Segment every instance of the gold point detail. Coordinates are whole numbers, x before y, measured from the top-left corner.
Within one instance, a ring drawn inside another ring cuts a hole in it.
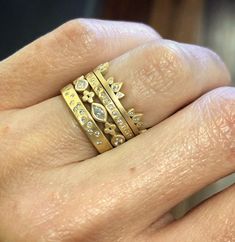
[[[113,77],[109,77],[107,80],[108,84],[111,85],[114,83],[114,78]]]
[[[117,92],[116,95],[118,99],[120,99],[124,97],[125,95],[125,94],[121,92]]]
[[[132,117],[135,115],[135,112],[134,108],[132,108],[128,110],[128,114],[131,118]]]
[[[136,126],[140,129],[142,128],[143,124],[142,120],[143,114],[141,113],[135,113],[135,112],[134,108],[132,108],[128,110],[128,112],[129,118],[130,116]]]
[[[123,83],[122,82],[119,82],[111,84],[111,87],[114,92],[115,93],[119,92],[121,90]]]
[[[144,114],[138,113],[140,114],[135,114],[132,118],[132,119],[134,122],[136,124],[140,122],[143,115]]]
[[[98,66],[97,69],[99,71],[104,75],[106,74],[109,68],[109,63],[107,62],[105,63],[104,63]]]

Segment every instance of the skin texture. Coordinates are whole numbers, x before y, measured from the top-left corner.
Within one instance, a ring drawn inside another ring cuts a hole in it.
[[[179,220],[174,221],[169,211],[181,201],[205,186],[235,171],[235,89],[227,86],[230,82],[230,76],[225,66],[218,56],[210,50],[196,46],[184,44],[162,39],[153,29],[143,24],[80,19],[71,21],[37,40],[7,59],[0,62],[0,92],[1,98],[0,111],[0,242],[111,242],[206,241],[235,241],[234,220],[234,186],[210,199]],[[106,77],[114,76],[116,80],[125,82],[123,91],[127,94],[122,104],[127,108],[133,106],[145,114],[145,126],[149,130],[121,146],[99,156],[81,130],[59,94],[60,88],[101,63],[110,60],[110,69]]]

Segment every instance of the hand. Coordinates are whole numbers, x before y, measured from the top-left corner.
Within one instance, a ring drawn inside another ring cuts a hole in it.
[[[235,171],[235,89],[231,87],[221,87],[229,84],[230,76],[220,58],[208,49],[161,39],[155,31],[141,24],[80,19],[71,21],[32,43],[0,63],[0,110],[0,241],[7,242],[92,242],[98,241],[103,242],[126,241],[130,242],[183,241],[233,241],[235,237],[235,190],[234,186],[209,200],[178,221],[174,221],[169,211],[178,203],[208,184]],[[146,132],[118,147],[99,156],[79,127],[59,93],[60,88],[98,65],[111,59],[108,76],[114,76],[116,80],[124,81],[124,91],[126,95],[122,104],[127,108],[133,106],[144,113]]]

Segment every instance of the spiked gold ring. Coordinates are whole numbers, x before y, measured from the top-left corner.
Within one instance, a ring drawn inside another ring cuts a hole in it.
[[[66,103],[91,142],[98,151],[100,153],[107,151],[121,144],[139,134],[143,125],[142,118],[142,114],[136,113],[133,108],[126,110],[123,106],[120,101],[125,95],[120,91],[123,83],[118,82],[114,82],[113,76],[105,79],[109,66],[108,62],[100,65],[91,72],[76,79],[73,83],[68,85],[61,90],[62,95]]]

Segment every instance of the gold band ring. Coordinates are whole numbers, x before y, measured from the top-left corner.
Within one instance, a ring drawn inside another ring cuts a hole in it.
[[[97,67],[94,71],[95,74],[113,101],[122,114],[125,119],[131,128],[135,135],[138,135],[140,132],[140,128],[142,127],[143,123],[141,119],[143,115],[139,113],[137,115],[132,107],[129,111],[126,111],[125,109],[119,100],[120,99],[124,97],[124,95],[120,90],[122,86],[123,83],[118,82],[116,83],[114,82],[112,77],[106,80],[105,79],[103,75],[104,74],[106,73],[109,67],[109,63],[107,62]]]
[[[107,151],[121,144],[137,135],[141,132],[142,124],[142,114],[138,113],[132,108],[126,111],[119,100],[125,96],[120,90],[123,84],[119,82],[114,82],[113,77],[110,77],[106,80],[104,76],[108,69],[109,65],[107,62],[103,64],[98,66],[94,71],[87,74],[76,79],[74,82],[61,89],[62,96],[72,112],[91,142],[98,151],[100,153]]]
[[[116,106],[113,101],[104,88],[100,82],[97,78],[94,73],[88,73],[85,77],[98,97],[114,121],[121,132],[125,137],[127,140],[132,138],[135,136],[134,135],[128,124],[124,118],[123,117],[119,110]]]
[[[69,84],[61,90],[62,95],[65,101],[74,115],[76,119],[79,123],[87,135],[89,139],[98,151],[98,152],[102,153],[109,150],[113,148],[112,146],[101,130],[96,123],[89,112],[88,111],[76,92],[72,84]]]

